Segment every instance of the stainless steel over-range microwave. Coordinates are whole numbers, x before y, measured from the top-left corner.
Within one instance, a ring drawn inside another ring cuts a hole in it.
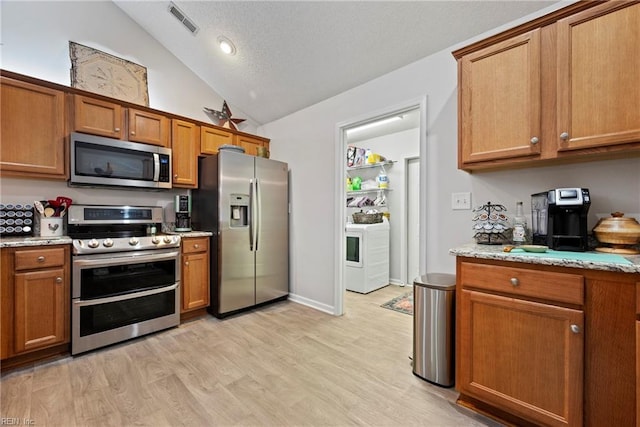
[[[172,168],[171,149],[150,145],[85,134],[81,133],[72,133],[70,144],[70,185],[133,187],[159,189],[169,189],[172,185],[171,178]]]

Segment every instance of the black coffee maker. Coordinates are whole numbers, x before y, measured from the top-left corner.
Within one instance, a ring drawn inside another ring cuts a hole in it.
[[[582,252],[588,250],[587,215],[591,202],[588,188],[559,188],[532,195],[532,236],[533,244],[545,245],[554,250]]]
[[[191,199],[189,195],[175,195],[175,231],[185,232],[187,231],[191,231]]]

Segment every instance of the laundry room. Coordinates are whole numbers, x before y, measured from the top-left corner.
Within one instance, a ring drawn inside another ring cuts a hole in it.
[[[365,294],[389,285],[404,286],[413,283],[413,279],[419,275],[419,242],[418,238],[420,179],[420,143],[419,108],[383,116],[345,130],[345,184],[343,198],[346,202],[345,230],[346,248],[345,273],[345,290]]]

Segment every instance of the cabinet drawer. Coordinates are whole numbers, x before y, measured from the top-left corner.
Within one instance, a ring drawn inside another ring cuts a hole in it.
[[[548,272],[544,271],[469,263],[463,262],[461,265],[459,282],[465,288],[472,288],[488,290],[503,293],[566,303],[582,305],[584,301],[584,279],[582,275]]]
[[[22,270],[44,268],[55,266],[63,266],[65,263],[65,248],[60,248],[21,250],[15,252],[15,270]]]
[[[182,253],[185,254],[201,252],[207,251],[209,247],[209,237],[200,237],[198,238],[187,238],[183,239]]]

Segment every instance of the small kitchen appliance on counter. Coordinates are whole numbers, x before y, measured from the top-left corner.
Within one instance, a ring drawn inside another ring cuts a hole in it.
[[[588,250],[587,215],[591,203],[589,190],[585,188],[557,188],[545,192],[533,194],[531,203],[532,209],[532,239],[534,245],[545,245],[552,249],[563,251],[570,251],[583,252]]]
[[[192,230],[191,225],[191,197],[188,195],[175,195],[175,231],[180,232],[187,232]]]

